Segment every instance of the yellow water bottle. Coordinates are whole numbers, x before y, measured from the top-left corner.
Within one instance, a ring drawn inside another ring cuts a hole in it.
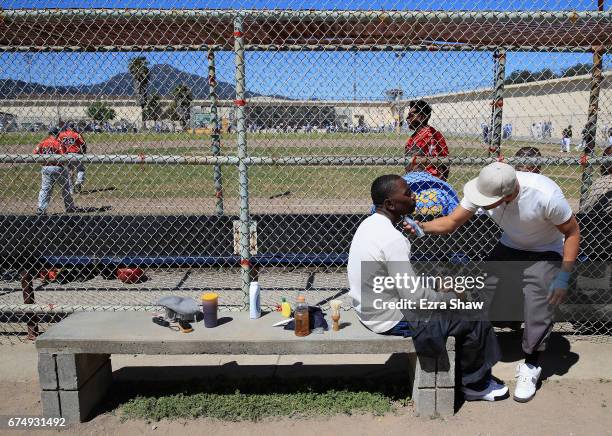
[[[281,312],[283,317],[289,318],[291,315],[291,305],[287,302],[285,298],[282,298],[281,301]]]

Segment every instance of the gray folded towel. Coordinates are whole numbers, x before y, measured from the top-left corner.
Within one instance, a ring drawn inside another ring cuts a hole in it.
[[[179,319],[189,321],[195,321],[195,314],[200,311],[199,305],[194,299],[189,297],[167,296],[159,299],[156,304],[166,308],[166,317],[172,320]]]

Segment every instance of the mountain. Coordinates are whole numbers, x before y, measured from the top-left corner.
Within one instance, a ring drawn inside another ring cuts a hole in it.
[[[51,86],[10,79],[0,79],[0,99],[10,99],[22,97],[30,97],[77,96],[84,97],[88,96],[105,97],[134,97],[135,93],[132,77],[129,72],[118,74],[103,82],[89,85],[67,86]],[[207,99],[209,95],[208,78],[185,72],[166,64],[157,64],[150,67],[149,95],[157,94],[170,98],[172,90],[179,84],[186,84],[192,91],[195,99]],[[235,99],[235,89],[233,85],[226,82],[218,81],[216,90],[219,99]],[[246,98],[262,96],[262,94],[246,91]],[[272,97],[286,99],[286,97],[274,95]]]

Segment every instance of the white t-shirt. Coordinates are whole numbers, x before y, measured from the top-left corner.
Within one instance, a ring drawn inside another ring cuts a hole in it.
[[[411,245],[409,241],[400,231],[395,228],[390,219],[380,213],[375,213],[363,221],[358,228],[353,238],[350,249],[347,270],[353,307],[362,323],[371,330],[377,333],[382,333],[388,331],[404,318],[405,312],[399,309],[392,309],[378,310],[373,307],[367,307],[363,303],[364,297],[371,301],[374,295],[374,277],[392,277],[398,274],[416,275],[410,263],[410,255]],[[386,301],[397,301],[401,298],[417,301],[424,298],[428,301],[449,301],[452,297],[453,293],[440,293],[427,288],[421,287],[410,292],[402,288],[385,289],[375,296]],[[368,266],[363,268],[364,277],[362,277],[362,262],[369,262]]]
[[[508,247],[521,250],[538,252],[553,251],[563,255],[563,235],[555,226],[565,223],[572,217],[572,210],[558,185],[546,176],[540,174],[528,172],[516,172],[520,189],[518,197],[508,204],[504,203],[493,209],[486,211],[501,228],[503,232],[500,242]],[[479,208],[463,197],[460,204],[465,209],[474,212]]]

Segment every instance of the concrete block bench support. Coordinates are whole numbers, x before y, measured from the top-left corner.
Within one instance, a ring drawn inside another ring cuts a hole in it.
[[[342,320],[345,326],[340,332],[329,331],[322,335],[312,334],[304,338],[296,338],[291,332],[270,326],[281,318],[279,313],[271,313],[257,320],[250,320],[246,312],[230,312],[222,314],[232,320],[213,329],[205,329],[201,323],[194,323],[194,333],[184,334],[159,327],[151,322],[150,314],[139,312],[95,312],[91,313],[75,313],[52,327],[36,340],[39,357],[39,376],[44,417],[64,417],[67,423],[77,423],[85,420],[104,397],[112,382],[111,354],[179,355],[198,354],[242,355],[373,354],[408,353],[410,366],[406,368],[412,381],[412,397],[418,414],[423,416],[450,415],[454,413],[455,391],[455,345],[453,337],[447,341],[447,353],[437,359],[416,355],[412,341],[401,337],[377,335],[363,327],[352,312],[342,313]]]
[[[45,352],[39,352],[39,365],[38,365],[41,390],[41,397],[44,416],[55,417],[64,417],[68,423],[83,422],[94,408],[105,395],[112,381],[112,373],[111,362],[108,354],[52,354]]]
[[[450,338],[447,344],[447,355],[440,356],[438,359],[423,356],[415,357],[416,363],[412,393],[412,398],[415,404],[417,413],[421,415],[433,416],[436,415],[446,416],[453,415],[454,411],[455,395],[455,362],[454,339]]]

